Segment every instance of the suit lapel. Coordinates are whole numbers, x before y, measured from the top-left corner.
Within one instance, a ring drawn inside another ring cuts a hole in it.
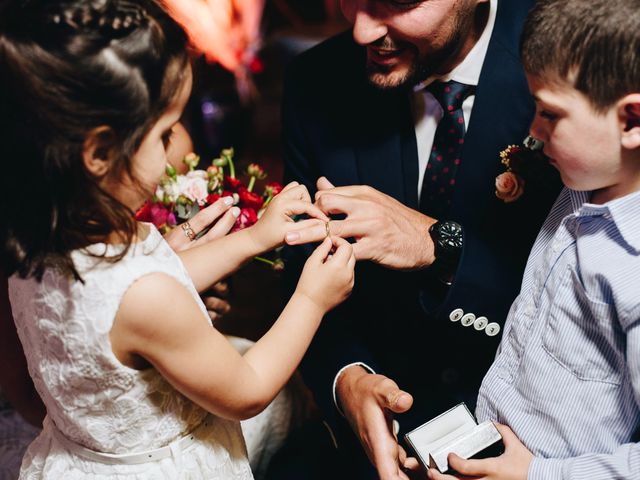
[[[415,208],[417,204],[417,151],[409,100],[404,92],[385,93],[366,86],[367,93],[363,98],[360,110],[363,114],[359,123],[360,132],[355,149],[355,153],[360,183],[369,185]],[[399,158],[401,165],[399,169]]]
[[[527,94],[527,85],[517,54],[504,46],[508,43],[503,40],[503,30],[513,28],[508,17],[510,12],[501,12],[500,7],[507,3],[501,0],[498,9],[498,15],[477,88],[473,109],[461,157],[462,163],[456,177],[456,187],[452,209],[452,218],[459,220],[464,224],[479,220],[473,218],[474,212],[481,211],[490,202],[494,201],[495,177],[503,170],[498,153],[511,143],[520,144],[526,135],[523,125],[529,125],[533,111],[533,102]]]

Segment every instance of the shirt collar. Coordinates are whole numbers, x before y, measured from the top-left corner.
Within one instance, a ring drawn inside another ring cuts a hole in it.
[[[443,81],[447,81],[451,80],[470,85],[477,86],[478,84],[484,62],[494,28],[498,4],[498,0],[490,0],[490,9],[487,23],[483,32],[478,40],[466,57],[451,72],[439,77],[432,76],[427,79],[416,86],[413,90],[417,91],[422,89],[436,80]]]
[[[601,205],[587,203],[591,196],[591,192],[583,192],[571,191],[571,196],[574,213],[577,217],[596,216],[602,216],[612,220],[625,242],[638,253],[640,253],[640,214],[640,191],[629,194]]]

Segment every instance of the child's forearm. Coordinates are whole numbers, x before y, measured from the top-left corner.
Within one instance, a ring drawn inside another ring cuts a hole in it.
[[[207,243],[201,246],[185,250],[178,253],[198,292],[203,291],[235,271],[255,256],[262,253],[264,249],[253,240],[250,229],[246,229],[225,236]]]
[[[325,311],[306,295],[295,292],[278,319],[267,333],[244,355],[244,359],[254,371],[259,384],[252,386],[261,399],[262,408],[266,407],[283,387],[294,372],[300,362],[319,326]]]

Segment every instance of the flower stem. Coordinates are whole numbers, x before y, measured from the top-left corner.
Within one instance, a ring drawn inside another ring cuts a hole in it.
[[[270,202],[273,198],[273,194],[271,193],[269,193],[267,198],[265,200],[263,204],[262,209],[264,209],[268,206]]]
[[[275,262],[266,258],[258,256],[255,256],[254,259],[260,262],[262,262],[271,266],[272,266],[276,263]]]
[[[235,171],[235,167],[232,159],[229,155],[228,160],[229,167],[230,173],[230,177],[235,179],[236,178]]]
[[[250,192],[252,192],[253,189],[255,184],[256,178],[255,176],[251,176],[250,179],[249,184],[247,190]]]

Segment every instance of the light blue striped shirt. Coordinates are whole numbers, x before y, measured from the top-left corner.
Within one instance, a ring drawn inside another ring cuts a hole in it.
[[[529,468],[529,480],[576,479],[640,479],[640,444],[631,442],[640,422],[640,191],[601,205],[588,204],[589,194],[564,189],[534,243],[524,275],[521,292],[510,309],[498,355],[481,386],[476,413],[480,422],[488,419],[509,425],[536,457]]]

